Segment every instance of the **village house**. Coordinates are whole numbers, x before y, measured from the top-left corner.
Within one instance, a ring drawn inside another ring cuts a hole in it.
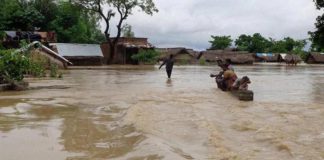
[[[53,50],[56,50],[58,54],[62,56],[68,60],[73,63],[73,65],[79,66],[96,65],[103,65],[104,63],[104,57],[101,51],[100,46],[101,45],[95,44],[81,44],[63,43],[50,43],[52,49],[53,47]]]
[[[180,47],[178,48],[159,48],[155,49],[160,53],[159,61],[162,61],[168,58],[171,54],[174,56],[175,62],[177,64],[196,64],[198,60],[199,52],[197,52],[192,49],[188,49]]]
[[[252,53],[249,53],[245,51],[239,51],[221,50],[209,50],[201,52],[200,59],[202,59],[210,63],[215,63],[218,61],[216,60],[221,60],[225,62],[225,61],[229,61],[233,64],[253,64],[254,60],[254,57]]]
[[[141,49],[151,49],[155,48],[149,43],[147,38],[136,38],[120,37],[117,43],[115,50],[114,58],[112,61],[113,64],[138,64],[139,62],[132,59],[131,57],[136,54],[138,54]],[[110,56],[110,45],[107,43],[109,42],[105,42],[100,45],[106,63]],[[114,39],[115,38],[111,38],[112,42]]]
[[[280,56],[282,60],[282,61],[279,62],[284,62],[288,64],[294,64],[301,63],[303,61],[301,57],[300,56],[295,54],[291,54],[281,53]]]
[[[324,53],[311,53],[307,55],[305,62],[309,64],[324,64]]]

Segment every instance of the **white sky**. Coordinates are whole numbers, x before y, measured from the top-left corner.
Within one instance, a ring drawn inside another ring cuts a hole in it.
[[[279,39],[289,36],[296,39],[303,39],[308,38],[308,31],[313,31],[316,18],[321,12],[316,9],[313,0],[154,0],[155,4],[160,11],[152,16],[147,15],[135,9],[133,15],[130,15],[126,22],[131,25],[136,37],[145,37],[149,38],[149,42],[158,47],[185,47],[199,50],[203,50],[210,47],[209,39],[211,35],[231,35],[233,40],[237,38],[240,34],[247,34],[260,33],[264,36]],[[115,22],[112,26],[116,26]],[[111,32],[114,32],[114,27]]]

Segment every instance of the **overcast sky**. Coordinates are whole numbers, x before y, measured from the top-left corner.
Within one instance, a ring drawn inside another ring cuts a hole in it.
[[[231,35],[233,40],[241,34],[247,34],[260,33],[264,36],[279,39],[289,36],[296,39],[304,39],[309,37],[307,31],[313,31],[316,18],[321,12],[316,10],[313,0],[154,0],[155,4],[160,11],[152,16],[134,10],[134,14],[129,17],[126,22],[132,26],[136,37],[149,37],[149,42],[158,47],[183,47],[192,48],[198,50],[203,50],[210,47],[209,41],[211,35]]]

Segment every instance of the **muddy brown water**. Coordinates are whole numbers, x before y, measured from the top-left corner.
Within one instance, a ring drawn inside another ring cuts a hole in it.
[[[271,65],[256,65],[254,66],[234,66],[239,76],[248,75],[252,81],[250,87],[255,93],[255,100],[251,102],[243,102],[238,100],[230,94],[218,90],[213,79],[209,78],[209,74],[218,72],[218,67],[199,67],[193,66],[175,67],[171,81],[166,79],[166,73],[156,67],[135,68],[131,69],[117,66],[98,70],[71,70],[65,75],[63,80],[29,80],[32,89],[21,92],[0,92],[0,159],[6,160],[37,159],[60,160],[110,159],[123,160],[182,160],[193,159],[202,160],[206,159],[225,160],[276,160],[280,159],[291,160],[324,160],[324,66],[305,66],[291,67]]]

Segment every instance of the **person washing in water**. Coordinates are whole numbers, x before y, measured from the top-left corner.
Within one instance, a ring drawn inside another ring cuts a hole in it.
[[[170,80],[171,76],[171,75],[174,63],[173,55],[171,54],[168,59],[164,60],[164,62],[160,65],[159,69],[161,69],[162,66],[165,65],[166,65],[166,69],[167,75]]]

